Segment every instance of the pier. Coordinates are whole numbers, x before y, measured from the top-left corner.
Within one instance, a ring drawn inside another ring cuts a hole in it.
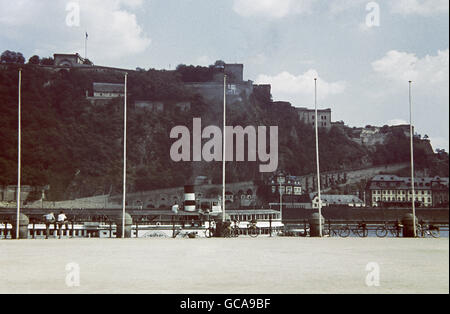
[[[121,232],[121,209],[42,209],[23,208],[20,215],[24,219],[21,238],[36,239],[50,237],[98,238],[116,238]],[[174,237],[179,229],[196,233],[199,237],[203,237],[210,222],[218,218],[217,214],[206,214],[195,212],[191,213],[182,211],[175,213],[169,210],[146,210],[133,208],[127,210],[126,238],[165,237]],[[254,219],[258,221],[261,229],[260,235],[275,236],[292,229],[297,230],[303,229],[305,235],[309,229],[311,215],[316,211],[296,208],[284,208],[282,221],[278,210],[269,209],[249,210],[231,210],[226,212],[230,218],[243,222]],[[324,228],[330,230],[337,226],[365,224],[369,230],[374,230],[381,225],[392,225],[402,220],[411,211],[404,208],[400,209],[329,207],[323,209],[324,223]],[[437,226],[448,233],[449,209],[418,209],[416,212],[418,220]],[[16,226],[16,213],[13,208],[0,209],[0,239],[13,239]],[[60,229],[55,223],[49,225],[48,232],[43,216],[51,212],[58,214],[62,210],[68,217],[68,224]],[[246,235],[246,227],[242,226],[241,235]]]

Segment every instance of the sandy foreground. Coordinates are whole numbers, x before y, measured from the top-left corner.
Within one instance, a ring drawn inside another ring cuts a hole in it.
[[[238,238],[234,239],[85,239],[0,241],[0,293],[132,293],[231,294],[240,293],[249,294],[360,293],[449,293],[449,239],[337,239],[281,238]],[[378,277],[380,286],[368,286],[366,282],[375,283]],[[374,266],[379,266],[379,277]]]

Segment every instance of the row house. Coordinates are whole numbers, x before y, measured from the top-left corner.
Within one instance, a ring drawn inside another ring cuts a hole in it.
[[[412,182],[411,178],[395,176],[396,175],[378,175],[368,182],[366,189],[368,194],[368,205],[374,207],[401,207],[408,206],[413,202],[412,189]],[[414,183],[415,191],[415,202],[418,207],[439,207],[448,204],[448,178],[442,178],[437,177],[433,178],[416,178]]]

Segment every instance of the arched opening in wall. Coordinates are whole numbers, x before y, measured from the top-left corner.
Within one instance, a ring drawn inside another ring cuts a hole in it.
[[[145,207],[148,209],[155,209],[155,208],[154,204],[150,203],[152,204],[149,204]]]
[[[250,190],[247,190],[247,195],[249,196],[253,196],[254,193],[252,189],[248,189]]]
[[[228,201],[232,203],[233,201],[234,203],[234,195],[231,191],[227,191],[225,194],[225,199],[226,203]]]
[[[57,65],[57,66],[64,67],[72,67],[72,63],[71,61],[67,59],[64,59],[60,61]]]
[[[169,204],[167,203],[171,202],[170,198],[167,195],[163,194],[162,196],[161,194],[159,201],[159,206],[160,204],[159,208],[163,208],[168,207]]]

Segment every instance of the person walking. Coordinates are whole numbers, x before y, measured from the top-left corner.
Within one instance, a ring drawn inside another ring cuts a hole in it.
[[[55,216],[53,212],[50,213],[45,215],[44,214],[44,218],[46,227],[46,235],[45,239],[48,239],[50,230],[50,225],[55,223]],[[55,228],[56,230],[56,225]]]

